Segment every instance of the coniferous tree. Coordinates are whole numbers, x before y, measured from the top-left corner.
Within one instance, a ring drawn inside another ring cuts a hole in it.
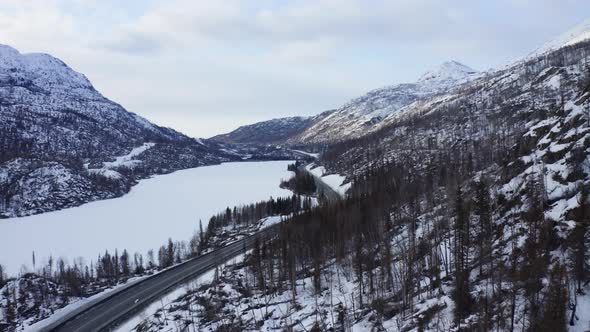
[[[161,246],[158,251],[158,265],[160,269],[162,269],[168,267],[168,257],[167,255],[165,246]]]
[[[490,197],[487,185],[484,179],[480,179],[476,184],[476,191],[475,214],[478,216],[479,230],[478,242],[479,246],[479,266],[480,276],[483,272],[483,266],[485,262],[493,263],[492,256],[492,229]],[[493,264],[490,268],[491,273],[493,270]]]
[[[141,254],[137,253],[135,253],[134,256],[134,265],[135,269],[134,274],[139,275],[143,274],[145,271],[144,265],[143,262],[143,257]]]
[[[123,253],[122,253],[120,258],[121,274],[126,277],[130,275],[130,270],[131,270],[130,266],[129,257],[128,253],[126,249],[124,249]]]
[[[470,293],[469,276],[469,236],[469,217],[464,204],[463,194],[459,185],[456,191],[454,210],[455,215],[454,232],[455,241],[454,256],[455,265],[454,276],[455,286],[453,290],[452,295],[455,305],[455,323],[458,327],[460,321],[465,318],[471,313],[472,309],[473,300]]]
[[[205,240],[202,222],[202,220],[199,220],[199,242],[202,246],[206,245]]]
[[[0,263],[0,288],[2,288],[4,286],[5,282],[5,275],[3,266]]]
[[[576,225],[572,233],[572,259],[574,273],[574,277],[576,282],[576,291],[581,294],[582,290],[582,285],[590,277],[590,267],[588,263],[589,250],[588,245],[588,239],[590,228],[590,204],[588,201],[588,190],[585,186],[581,191],[578,201],[579,205],[573,212],[573,217],[576,222]]]
[[[169,238],[168,243],[166,250],[166,252],[165,263],[166,267],[172,266],[174,264],[175,252],[175,248],[171,238]]]
[[[118,251],[119,250],[115,249],[115,253],[113,257],[112,258],[113,271],[114,277],[117,281],[119,279],[120,273],[120,263],[119,258]]]
[[[155,266],[155,260],[154,253],[153,249],[149,249],[147,252],[147,266],[149,269],[153,269]]]
[[[263,255],[261,251],[262,250],[260,242],[258,238],[255,241],[252,253],[253,267],[259,289],[264,289],[265,287],[264,270],[263,272],[262,263]]]
[[[523,219],[528,225],[527,237],[524,244],[523,253],[523,263],[521,267],[521,279],[524,284],[525,295],[527,302],[527,310],[529,317],[529,328],[534,329],[541,328],[540,313],[541,313],[540,300],[541,291],[543,288],[543,279],[546,273],[548,262],[548,232],[543,209],[543,202],[544,192],[543,185],[538,178],[528,182],[526,187],[529,208],[523,213]]]
[[[564,267],[560,264],[556,265],[550,273],[546,296],[543,302],[543,306],[542,317],[538,318],[539,323],[535,326],[531,326],[531,331],[545,331],[566,332],[567,330],[566,326],[567,320],[566,312],[567,298],[567,288]]]
[[[15,297],[14,296],[9,289],[6,289],[4,296],[6,299],[6,305],[4,308],[4,320],[9,324],[13,324],[16,318],[16,308],[15,310],[16,303],[11,299]],[[12,293],[14,293],[14,289],[12,289]]]

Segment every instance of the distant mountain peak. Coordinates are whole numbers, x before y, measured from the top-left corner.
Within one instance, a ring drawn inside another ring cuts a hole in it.
[[[281,144],[290,138],[299,134],[312,124],[318,116],[310,117],[295,116],[293,117],[286,117],[273,119],[242,126],[229,133],[215,136],[210,139],[224,143],[237,143],[260,144]]]
[[[48,54],[42,53],[21,53],[16,49],[7,45],[0,44],[0,76],[4,73],[12,73],[11,75],[34,81],[37,86],[52,90],[56,90],[62,88],[63,92],[73,93],[73,90],[78,88],[87,89],[93,89],[89,80],[82,74],[72,69],[59,59]]]
[[[0,54],[4,54],[8,53],[17,54],[19,53],[16,49],[8,45],[2,44],[0,44]]]
[[[479,72],[470,67],[463,64],[459,62],[454,60],[444,62],[436,68],[428,71],[420,77],[417,83],[422,84],[443,83],[452,81],[459,82],[466,81],[480,73]]]
[[[561,48],[567,46],[573,45],[584,41],[590,39],[590,18],[586,19],[586,20],[567,31],[551,41],[545,44],[536,50],[531,53],[528,57],[532,57],[541,55],[550,51],[556,50]]]
[[[378,123],[407,106],[419,100],[425,100],[439,94],[448,93],[462,85],[479,77],[479,72],[457,61],[446,61],[436,68],[427,72],[417,82],[392,85],[373,90],[348,102],[333,113],[305,130],[297,139],[306,143],[337,141],[360,136],[377,127]]]

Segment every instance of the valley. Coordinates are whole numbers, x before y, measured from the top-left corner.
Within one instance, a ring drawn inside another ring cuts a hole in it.
[[[176,55],[154,72],[183,71],[176,90],[149,90],[166,101],[165,105],[145,101],[142,105],[159,116],[213,132],[209,138],[196,137],[156,124],[100,94],[86,76],[50,54],[22,52],[0,43],[0,331],[42,331],[223,332],[254,331],[317,332],[382,332],[463,331],[558,332],[590,330],[590,18],[536,48],[503,53],[505,64],[483,70],[502,48],[490,40],[481,45],[478,28],[463,22],[479,39],[459,53],[460,38],[442,38],[431,26],[432,45],[446,44],[443,54],[416,48],[407,62],[415,77],[403,76],[405,68],[372,68],[373,64],[398,54],[412,43],[376,33],[344,56],[323,44],[297,42],[277,48],[278,37],[292,34],[292,14],[305,21],[304,34],[337,44],[338,38],[324,38],[315,29],[340,36],[339,24],[360,19],[353,15],[370,6],[353,5],[325,22],[308,7],[281,17],[273,17],[275,8],[237,7],[213,26],[235,23],[230,32],[212,34],[216,42],[233,35],[236,46],[247,35],[247,67],[216,66],[229,58],[205,50],[216,45],[197,38],[187,43],[179,33],[157,46],[134,29],[132,45],[142,45],[142,52],[117,58],[141,60],[170,56],[184,43],[200,51],[187,57]],[[330,106],[317,96],[344,89],[356,90],[357,96]],[[379,86],[366,86],[358,93],[364,71],[376,77],[381,71],[395,75]],[[258,119],[279,100],[295,114],[275,109],[266,120],[245,125],[241,118]],[[186,29],[201,23],[180,5],[179,25]],[[211,56],[216,64],[195,73],[179,64],[189,58],[192,67],[203,65]],[[224,134],[207,127],[222,120],[239,125]],[[302,108],[309,102],[290,95],[302,91],[319,105],[314,113]],[[252,101],[256,89],[249,79],[265,81],[264,94]],[[389,17],[381,23],[373,12],[370,30],[400,20]],[[158,26],[163,17],[143,16],[144,28]],[[458,59],[477,60],[474,68],[454,59],[438,61],[452,51]],[[255,21],[234,21],[240,9],[254,14]],[[285,74],[279,83],[270,68],[280,62]],[[445,20],[461,22],[459,11],[444,12]],[[260,50],[257,41],[267,38],[272,41],[269,50]],[[379,54],[390,42],[399,48],[387,55]],[[217,116],[189,121],[193,112]],[[508,40],[504,23],[495,36]],[[526,28],[527,39],[542,32]],[[520,31],[514,23],[507,28],[516,35]],[[207,25],[197,35],[215,30]],[[323,76],[328,68],[332,68],[334,77]],[[379,47],[364,49],[377,39]],[[207,16],[218,12],[207,6]],[[438,66],[420,66],[437,60]],[[113,52],[112,45],[99,52]],[[310,24],[321,20],[325,27]]]

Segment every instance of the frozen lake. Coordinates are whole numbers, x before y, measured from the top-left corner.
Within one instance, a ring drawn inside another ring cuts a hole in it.
[[[230,163],[184,170],[140,181],[128,194],[118,198],[93,202],[77,207],[33,216],[0,220],[0,262],[12,276],[18,273],[23,263],[31,269],[33,250],[37,259],[37,266],[46,262],[50,254],[55,258],[64,257],[69,262],[80,256],[88,263],[107,249],[111,252],[126,249],[132,254],[136,252],[144,254],[151,248],[155,251],[171,237],[174,241],[188,240],[198,228],[200,218],[205,228],[210,217],[229,206],[244,204],[275,197],[292,195],[290,191],[279,188],[280,180],[289,178],[291,174],[287,170],[288,161],[273,161],[269,162],[252,162]]]

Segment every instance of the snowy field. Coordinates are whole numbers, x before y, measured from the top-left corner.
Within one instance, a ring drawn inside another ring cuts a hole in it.
[[[130,193],[119,198],[94,202],[77,207],[28,217],[0,220],[0,264],[6,267],[9,274],[16,275],[24,264],[31,270],[33,250],[37,259],[37,267],[46,262],[49,255],[66,258],[70,262],[81,256],[87,264],[107,249],[111,252],[126,249],[132,254],[136,252],[144,254],[150,249],[156,250],[170,237],[174,240],[188,240],[198,228],[200,218],[205,226],[211,216],[230,206],[249,203],[274,197],[291,195],[290,191],[279,188],[280,181],[293,175],[287,169],[288,161],[229,163],[184,170],[143,180],[131,189]]]

